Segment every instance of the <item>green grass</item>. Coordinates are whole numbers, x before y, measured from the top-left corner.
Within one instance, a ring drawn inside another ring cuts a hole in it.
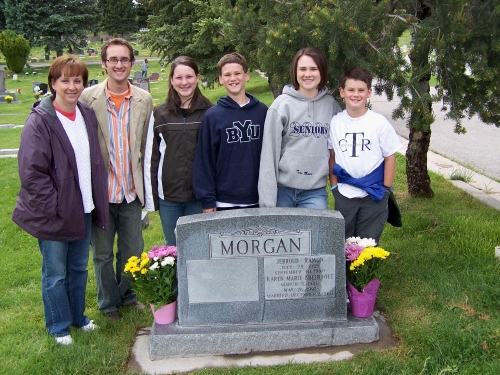
[[[377,304],[399,341],[398,346],[378,351],[364,351],[348,361],[320,363],[305,365],[293,364],[263,368],[245,368],[206,370],[195,372],[200,375],[249,374],[371,374],[500,374],[500,261],[494,257],[494,247],[500,245],[500,212],[482,204],[440,176],[430,173],[432,186],[435,196],[432,200],[407,197],[404,156],[398,155],[395,191],[402,213],[404,226],[400,228],[386,226],[380,245],[392,253],[386,276],[382,281]],[[89,282],[87,290],[87,314],[101,327],[99,331],[87,333],[74,332],[74,346],[58,347],[45,332],[40,287],[40,254],[36,240],[17,227],[10,219],[19,186],[16,158],[0,158],[0,185],[3,203],[0,207],[0,251],[6,261],[0,269],[0,338],[1,374],[122,374],[126,372],[130,349],[137,329],[152,325],[151,311],[122,311],[124,319],[110,324],[98,311],[92,260],[89,264]],[[146,249],[164,241],[157,213],[150,215],[150,226],[143,231]],[[264,79],[253,73],[247,89],[267,104],[273,101]],[[152,84],[152,94],[156,103],[163,101],[166,94],[166,80]],[[9,129],[0,129],[0,142],[12,144],[18,135]],[[224,93],[223,87],[202,90],[213,102]],[[10,118],[4,115],[4,109],[15,104],[0,106],[0,122]],[[99,66],[90,66],[93,76],[99,72]],[[19,117],[26,117],[29,109]]]
[[[19,87],[22,93],[17,95],[18,101],[9,104],[5,103],[0,104],[0,124],[6,124],[23,125],[30,112],[35,99],[32,92],[34,80],[47,84],[48,67],[34,67],[26,70],[29,74],[19,74],[17,80],[14,80],[10,77],[6,79],[6,87],[9,91],[16,92]],[[148,73],[159,72],[161,80],[157,82],[150,82],[150,90],[154,104],[160,104],[166,99],[168,84],[169,67],[160,66],[159,60],[150,60]],[[272,94],[267,87],[267,80],[256,73],[252,71],[250,81],[246,84],[247,91],[257,97],[263,102],[268,105],[272,104],[273,98]],[[100,83],[107,77],[101,66],[99,58],[86,58],[87,66],[89,70],[89,79],[97,79]],[[226,95],[226,91],[223,87],[218,85],[214,88],[204,88],[200,86],[203,94],[207,96],[214,104],[221,96]],[[0,148],[12,148],[8,146],[13,141],[9,139],[3,139],[7,135],[2,132],[0,135]],[[142,58],[137,58],[139,65],[135,64],[130,74],[133,76],[135,71],[140,71],[140,62],[142,62]],[[38,73],[35,75],[31,74],[34,72]]]
[[[404,169],[404,157],[398,154],[398,168],[395,189],[403,216],[404,226],[398,229],[387,225],[380,244],[392,253],[387,274],[382,283],[377,303],[399,341],[398,346],[380,351],[366,351],[357,355],[350,361],[301,365],[294,364],[264,368],[222,369],[201,371],[197,374],[383,374],[435,374],[459,368],[459,374],[495,374],[500,372],[500,263],[494,257],[494,247],[500,245],[500,212],[487,207],[439,176],[431,173],[432,185],[436,197],[428,200],[407,197]],[[0,180],[4,204],[0,208],[0,249],[7,263],[0,270],[0,295],[0,334],[2,338],[0,353],[4,362],[0,373],[17,374],[35,373],[44,374],[122,374],[126,371],[129,352],[137,329],[151,325],[151,312],[123,310],[124,320],[112,324],[99,314],[96,304],[95,279],[91,260],[89,266],[89,282],[87,292],[87,313],[102,329],[89,333],[74,332],[74,345],[70,347],[57,347],[45,332],[40,291],[40,256],[36,240],[18,228],[10,219],[19,185],[15,158],[0,159]],[[158,214],[152,214],[150,226],[144,230],[146,248],[163,241]]]
[[[12,128],[0,129],[0,149],[13,149],[19,147],[20,137],[22,131],[22,127],[18,127],[16,128]],[[1,122],[1,115],[0,117],[0,124]]]

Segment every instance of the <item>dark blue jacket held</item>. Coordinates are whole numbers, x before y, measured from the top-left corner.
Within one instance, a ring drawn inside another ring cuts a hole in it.
[[[335,164],[333,168],[332,173],[338,177],[338,183],[345,183],[357,187],[366,191],[374,202],[379,202],[383,199],[386,189],[383,185],[384,175],[384,162],[382,162],[376,169],[369,174],[363,177],[359,178],[355,178],[349,175],[349,173],[339,165]]]
[[[248,94],[249,102],[242,107],[227,95],[218,100],[217,105],[209,109],[206,113],[201,124],[194,164],[193,179],[193,187],[196,199],[201,201],[204,209],[216,207],[216,201],[228,203],[245,205],[258,203],[258,180],[263,129],[267,111],[267,107],[256,98]]]
[[[67,242],[83,240],[86,234],[84,206],[80,189],[76,159],[73,148],[56,113],[52,103],[53,97],[48,97],[32,110],[23,129],[18,156],[18,166],[21,185],[12,219],[18,225],[28,233],[39,239]],[[85,103],[78,103],[78,107],[84,118],[88,135],[90,149],[92,184],[92,194],[95,208],[92,213],[94,223],[107,231],[109,214],[107,187],[107,176],[98,142],[97,129],[97,121],[94,113]]]

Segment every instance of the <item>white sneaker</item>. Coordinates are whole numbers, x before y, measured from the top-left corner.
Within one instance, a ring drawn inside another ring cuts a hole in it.
[[[72,338],[70,335],[66,335],[66,336],[55,337],[55,340],[57,344],[62,345],[71,345],[73,342]]]
[[[94,322],[92,319],[90,322],[85,325],[79,328],[84,332],[86,332],[95,330],[99,328]]]

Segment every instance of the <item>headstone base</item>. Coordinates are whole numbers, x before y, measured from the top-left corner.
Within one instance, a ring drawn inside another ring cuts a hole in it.
[[[220,355],[243,354],[254,352],[264,352],[301,349],[315,347],[323,347],[347,345],[361,343],[371,343],[379,340],[379,327],[374,317],[360,319],[348,314],[348,321],[334,322],[322,322],[279,324],[215,326],[179,326],[177,321],[169,325],[158,325],[154,323],[149,338],[149,352],[150,360],[178,357],[192,357],[210,355]]]

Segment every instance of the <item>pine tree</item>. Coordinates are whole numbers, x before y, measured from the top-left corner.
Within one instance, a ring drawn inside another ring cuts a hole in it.
[[[237,51],[243,53],[253,67],[265,71],[275,97],[289,80],[289,68],[293,55],[302,47],[313,46],[323,50],[328,58],[330,79],[328,86],[333,94],[338,95],[338,78],[345,69],[356,66],[367,68],[377,78],[373,88],[377,94],[385,93],[390,101],[396,96],[402,100],[393,115],[397,118],[406,118],[409,131],[406,172],[410,196],[433,197],[427,167],[427,158],[433,121],[432,102],[438,100],[443,101],[443,109],[456,123],[456,133],[465,132],[460,121],[467,116],[478,115],[484,122],[500,126],[500,87],[499,83],[500,63],[500,0],[428,0],[288,0],[152,0],[148,3],[156,6],[153,20],[155,31],[148,42],[150,46],[168,58],[179,54],[192,52],[203,66],[214,66],[214,56],[223,51]],[[412,43],[408,62],[398,43],[404,30],[412,30]],[[437,79],[437,92],[431,95],[430,84],[431,76]]]
[[[136,14],[132,0],[98,0],[98,6],[101,17],[100,29],[111,35],[123,37],[125,34],[137,32],[138,28],[136,21]]]
[[[17,33],[22,35],[29,40],[32,46],[45,46],[45,52],[56,51],[57,55],[62,55],[65,50],[75,50],[86,45],[86,32],[92,28],[96,21],[96,5],[94,0],[66,0],[62,1],[54,0],[5,0],[5,14],[7,27]]]

